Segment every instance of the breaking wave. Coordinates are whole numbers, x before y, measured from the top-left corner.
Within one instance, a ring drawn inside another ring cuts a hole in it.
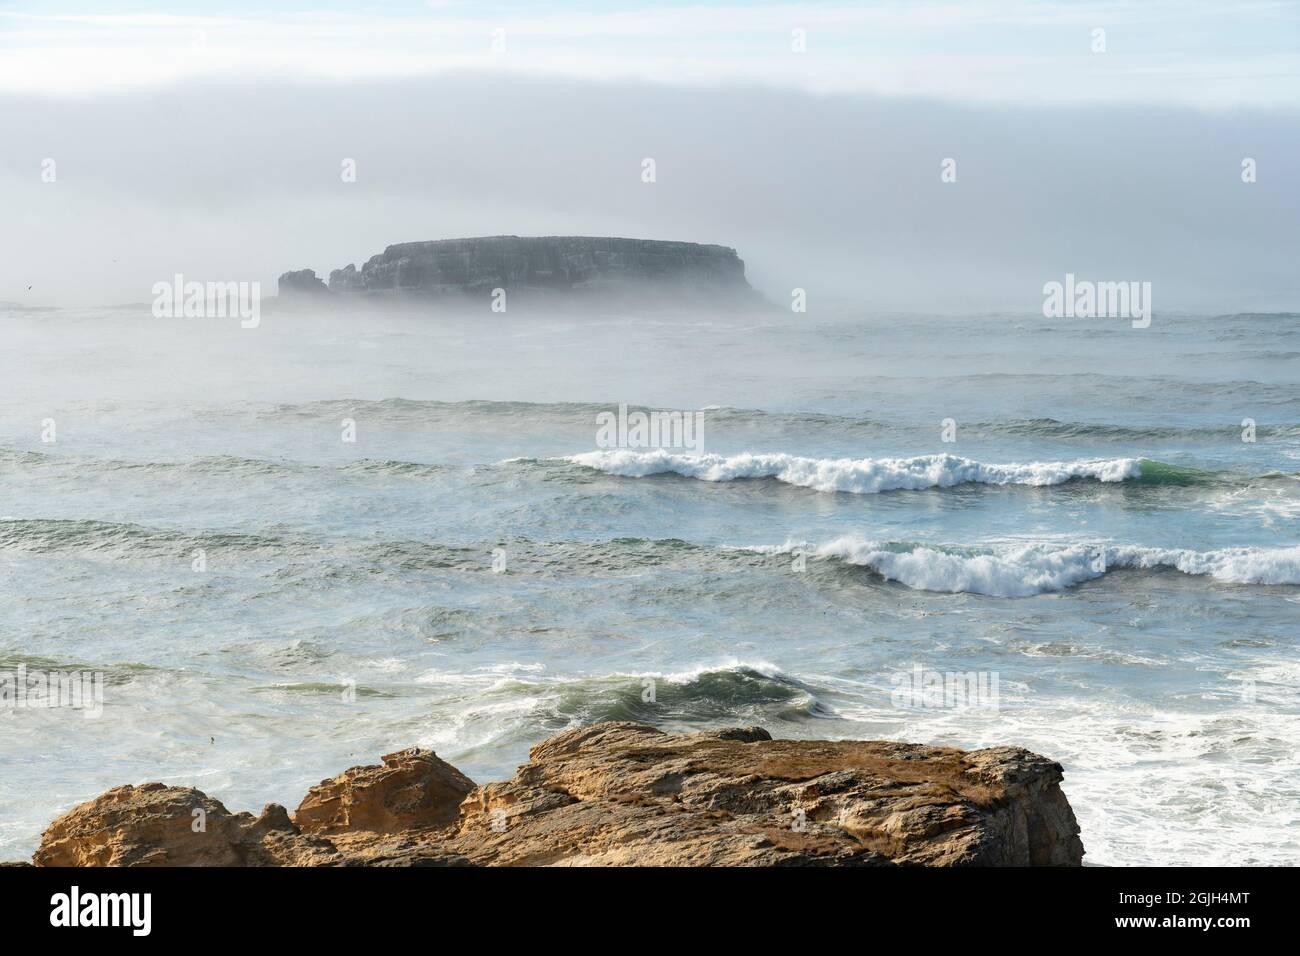
[[[853,459],[808,458],[781,453],[736,455],[692,454],[659,449],[643,450],[602,450],[567,457],[565,461],[621,477],[641,477],[671,473],[711,482],[766,478],[819,491],[870,494],[895,490],[915,490],[950,487],[965,484],[1052,486],[1083,478],[1110,483],[1143,478],[1146,462],[1133,458],[994,464],[988,464],[952,455],[928,455],[909,458]]]
[[[797,721],[834,716],[834,709],[820,699],[812,687],[766,662],[733,661],[671,673],[607,674],[565,679],[510,679],[499,682],[492,692],[532,698],[540,710],[553,717],[556,727],[610,720],[633,720],[654,724],[726,720],[732,722]],[[653,700],[648,700],[647,687],[654,686]]]
[[[851,536],[835,539],[809,552],[814,556],[868,568],[888,580],[896,581],[912,589],[954,593],[971,593],[1002,597],[1023,597],[1063,590],[1120,569],[1173,569],[1188,575],[1205,576],[1227,583],[1259,585],[1300,585],[1300,546],[1281,548],[1231,548],[1203,551],[1132,546],[1088,545],[1036,545],[1000,550],[950,548],[905,542],[878,542]],[[789,552],[793,544],[779,548],[757,549],[772,552]]]

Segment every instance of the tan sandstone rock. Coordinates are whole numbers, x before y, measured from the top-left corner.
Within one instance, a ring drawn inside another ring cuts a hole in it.
[[[48,828],[33,861],[38,865],[666,865],[1079,865],[1083,852],[1074,815],[1060,787],[1061,766],[1020,748],[971,751],[887,742],[774,741],[759,727],[675,737],[636,723],[609,722],[560,733],[536,746],[512,780],[476,787],[430,751],[405,751],[383,757],[383,766],[356,767],[310,790],[292,820],[282,808],[271,804],[259,818],[230,812],[198,791],[155,784],[116,788],[62,816]],[[202,807],[209,823],[205,833],[193,833],[190,819]]]
[[[32,861],[39,866],[243,866],[290,865],[322,851],[300,837],[282,806],[269,804],[258,818],[246,813],[231,814],[220,802],[194,789],[149,783],[139,786],[120,786],[60,816],[47,828]],[[330,846],[320,859],[336,855]]]
[[[301,831],[322,834],[362,831],[383,834],[448,825],[457,821],[459,805],[474,787],[474,783],[431,751],[414,748],[382,756],[383,766],[356,766],[311,788],[293,815],[294,822]]]
[[[886,742],[773,741],[761,727],[686,736],[670,736],[642,724],[606,723],[562,733],[537,746],[511,782],[481,786],[463,804],[461,830],[453,844],[478,864],[823,865],[923,864],[928,865],[1078,865],[1083,853],[1077,822],[1060,787],[1061,766],[1020,748],[971,751]]]

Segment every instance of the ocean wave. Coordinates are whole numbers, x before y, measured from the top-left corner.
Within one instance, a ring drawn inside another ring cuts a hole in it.
[[[642,477],[670,473],[711,482],[766,478],[819,491],[870,494],[895,490],[916,490],[951,487],[964,484],[1052,486],[1083,478],[1110,483],[1142,478],[1145,464],[1138,458],[1099,459],[1070,461],[988,464],[952,455],[928,455],[909,458],[853,459],[808,458],[781,453],[732,455],[692,454],[656,449],[642,451],[618,449],[572,455],[563,460],[620,477]]]
[[[336,421],[342,417],[356,417],[374,425],[439,429],[474,426],[482,420],[498,421],[502,419],[547,420],[559,423],[576,421],[586,426],[593,422],[596,413],[617,408],[617,403],[505,401],[491,400],[474,400],[454,401],[396,398],[372,400],[344,398],[257,407],[253,412],[259,420],[275,422],[292,421]]]
[[[925,591],[1020,597],[1065,590],[1117,570],[1171,570],[1235,585],[1300,586],[1300,547],[1237,547],[1208,550],[1086,543],[1042,543],[1019,546],[952,546],[913,541],[880,541],[849,534],[823,544],[743,545],[704,544],[680,539],[615,538],[604,541],[534,541],[512,538],[513,573],[608,575],[655,566],[716,567],[719,561],[738,561],[759,568],[766,563],[760,555],[786,555],[797,549],[808,557],[866,568],[888,581]],[[161,561],[176,566],[189,563],[196,547],[218,556],[223,568],[257,568],[245,562],[273,556],[277,564],[267,571],[275,588],[374,580],[375,576],[452,572],[492,572],[490,557],[499,540],[457,544],[407,539],[384,541],[174,529],[90,520],[0,519],[0,551],[52,554],[70,552],[89,559]],[[462,620],[447,634],[467,625]],[[436,621],[429,626],[442,634]]]
[[[868,568],[884,578],[917,590],[1009,597],[1023,597],[1064,590],[1119,569],[1149,570],[1172,569],[1188,575],[1207,576],[1225,583],[1257,585],[1300,585],[1300,546],[1277,548],[1228,548],[1204,551],[1136,546],[1094,545],[1033,545],[997,550],[943,547],[906,542],[879,542],[846,535],[808,551],[813,556]],[[757,550],[789,553],[795,545]]]
[[[721,720],[733,722],[799,721],[835,715],[810,686],[766,662],[731,660],[669,673],[616,673],[576,677],[526,678],[515,676],[495,682],[487,696],[524,697],[559,726],[611,720],[634,720],[656,724],[677,722],[698,723]]]
[[[968,436],[996,435],[1061,440],[1127,441],[1221,441],[1226,437],[1237,437],[1240,428],[1233,421],[1226,424],[1195,426],[1155,425],[1125,425],[1100,422],[1061,421],[1053,418],[1034,418],[974,423],[964,428],[963,433]],[[1278,423],[1261,426],[1261,440],[1266,441],[1300,437],[1300,423]]]
[[[334,420],[342,416],[364,414],[367,421],[391,425],[423,425],[440,428],[472,428],[481,420],[514,420],[593,428],[596,415],[616,409],[617,402],[533,402],[474,400],[457,402],[402,399],[364,401],[339,399],[259,409],[258,417],[274,420],[300,418]],[[994,435],[1122,441],[1174,439],[1216,441],[1238,432],[1234,422],[1223,425],[1178,426],[1166,423],[1134,424],[1060,421],[1050,417],[967,423],[962,429],[967,436]],[[886,435],[915,434],[917,422],[887,422],[868,415],[805,410],[771,410],[711,404],[703,408],[710,429],[733,430],[771,429],[795,432],[813,430],[821,434],[867,439]],[[1268,425],[1268,438],[1300,434],[1300,423]],[[648,413],[667,410],[656,406],[629,404],[628,410]]]
[[[322,552],[326,543],[307,537],[294,538],[282,535],[226,531],[152,527],[131,523],[83,519],[27,519],[0,517],[0,550],[39,553],[71,552],[86,557],[161,559],[190,561],[192,549],[199,548],[212,552],[253,554],[259,552],[279,556]]]
[[[266,459],[227,455],[202,456],[183,460],[128,460],[51,454],[12,448],[0,447],[0,468],[7,467],[16,470],[45,467],[108,472],[174,473],[198,475],[232,475],[242,477],[284,477],[325,472],[411,476],[437,475],[446,471],[447,465],[396,459],[358,459],[337,464],[320,464],[282,459]]]

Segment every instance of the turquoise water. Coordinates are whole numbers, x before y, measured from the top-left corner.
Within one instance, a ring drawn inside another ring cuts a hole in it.
[[[1296,628],[1300,613],[1300,315],[1160,316],[1144,331],[1119,320],[1047,320],[1034,316],[801,315],[540,317],[265,316],[257,330],[219,319],[164,319],[125,309],[0,313],[6,344],[0,364],[0,669],[91,669],[105,673],[104,715],[91,721],[70,708],[0,712],[0,859],[26,856],[56,813],[113,785],[155,779],[201,787],[235,809],[296,800],[319,779],[403,746],[428,745],[480,782],[510,775],[540,738],[577,722],[642,719],[674,731],[755,722],[784,737],[901,739],[965,746],[1020,744],[1060,760],[1091,863],[1295,863],[1300,845]],[[703,411],[702,448],[598,448],[598,416],[619,408]],[[916,669],[996,677],[997,698],[900,707],[898,682]]]

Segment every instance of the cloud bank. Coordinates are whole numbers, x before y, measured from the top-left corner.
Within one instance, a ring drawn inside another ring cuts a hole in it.
[[[199,280],[261,280],[269,291],[280,271],[307,266],[323,273],[400,241],[489,234],[604,234],[714,242],[735,246],[747,261],[751,281],[776,301],[788,301],[791,287],[806,287],[811,310],[836,302],[901,311],[1038,310],[1043,283],[1065,277],[1151,281],[1156,310],[1239,311],[1298,307],[1300,132],[1290,113],[1262,111],[1219,113],[1156,107],[979,107],[918,100],[749,88],[686,90],[650,84],[507,78],[469,74],[365,83],[188,83],[130,95],[82,99],[0,96],[0,123],[21,132],[0,159],[5,225],[0,232],[0,298],[34,305],[148,300],[151,283],[180,272]],[[1241,182],[1243,157],[1257,162],[1258,182]],[[642,159],[656,160],[657,182],[641,182]],[[956,183],[940,182],[944,159],[956,160]],[[356,160],[357,182],[342,182],[343,160]],[[57,181],[41,181],[44,159],[57,162]]]

